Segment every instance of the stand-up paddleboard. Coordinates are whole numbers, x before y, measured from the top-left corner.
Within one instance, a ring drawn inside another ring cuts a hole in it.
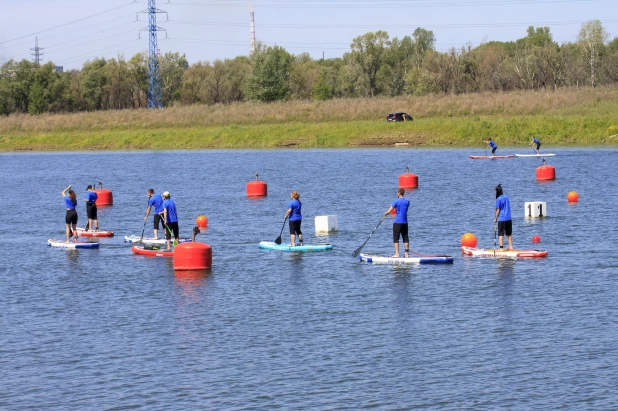
[[[454,260],[451,256],[435,256],[413,257],[407,257],[409,258],[401,257],[392,257],[378,256],[367,254],[360,253],[359,259],[366,262],[386,264],[452,264]]]
[[[53,247],[64,248],[74,249],[91,248],[98,248],[100,243],[96,242],[91,243],[89,242],[71,242],[67,243],[63,240],[49,239],[48,241],[48,245]]]
[[[165,249],[157,247],[156,246],[151,248],[142,246],[133,246],[131,251],[135,254],[154,257],[174,257],[174,251],[166,251]]]
[[[77,231],[79,236],[88,237],[113,237],[114,233],[111,231],[87,231],[81,228],[77,228]]]
[[[462,253],[466,255],[478,257],[503,258],[540,258],[548,256],[548,252],[539,250],[521,250],[491,249],[474,248],[470,247],[462,246]]]
[[[516,157],[551,157],[557,155],[555,154],[515,154]]]
[[[513,155],[507,155],[485,156],[482,155],[478,156],[474,155],[470,155],[469,158],[474,159],[495,159],[512,158],[515,156]]]
[[[300,252],[319,251],[329,250],[334,247],[330,244],[326,244],[295,246],[291,246],[288,244],[282,244],[278,245],[274,242],[263,241],[259,243],[260,248],[284,251]]]
[[[141,238],[140,236],[134,235],[124,236],[124,242],[131,243],[140,243],[150,245],[165,245],[166,243],[165,238],[153,239],[155,238]],[[177,243],[181,243],[190,241],[192,240],[186,239],[179,239]]]

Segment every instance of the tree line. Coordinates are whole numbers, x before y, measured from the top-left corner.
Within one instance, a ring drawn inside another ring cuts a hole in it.
[[[582,24],[576,41],[562,44],[555,42],[548,27],[528,27],[525,37],[509,42],[491,41],[475,47],[468,46],[443,52],[435,50],[435,38],[432,31],[418,28],[409,36],[391,39],[386,31],[369,32],[354,38],[349,51],[340,58],[315,60],[307,53],[293,55],[280,46],[268,47],[259,43],[252,55],[189,65],[185,56],[178,53],[166,53],[159,58],[163,102],[164,106],[197,104],[214,105],[251,100],[266,102],[293,99],[320,99],[411,95],[420,96],[435,93],[451,93],[456,94],[489,91],[556,89],[564,87],[592,87],[618,83],[618,36],[608,42],[609,35],[598,19]],[[85,62],[82,69],[58,73],[52,61],[40,66],[27,60],[5,62],[0,69],[0,115],[27,113],[31,114],[141,108],[147,105],[148,60],[145,54],[139,53],[127,61],[122,57],[107,59],[99,58]]]

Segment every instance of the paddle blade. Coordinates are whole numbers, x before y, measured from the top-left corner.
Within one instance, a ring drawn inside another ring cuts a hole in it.
[[[353,257],[357,257],[360,253],[362,249],[362,245],[361,247],[357,248],[352,254]]]
[[[280,245],[282,242],[281,236],[280,236],[276,238],[275,243],[275,244]]]

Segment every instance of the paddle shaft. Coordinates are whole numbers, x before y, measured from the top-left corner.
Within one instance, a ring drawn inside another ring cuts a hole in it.
[[[353,252],[353,257],[357,257],[360,253],[360,252],[380,225],[383,222],[387,215],[385,213],[377,225],[373,230],[369,236],[362,245]]]
[[[284,219],[284,220],[279,236],[276,238],[275,243],[279,245],[280,243],[281,245],[282,240],[281,238],[283,230],[285,226],[285,224],[287,220],[288,216],[287,215]]]

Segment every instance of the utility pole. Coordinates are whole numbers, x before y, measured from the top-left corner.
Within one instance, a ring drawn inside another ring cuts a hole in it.
[[[34,63],[38,66],[40,65],[43,54],[42,55],[41,50],[44,50],[38,46],[38,37],[35,37],[35,46],[36,47],[29,49],[34,51],[35,52],[31,54],[34,58]]]
[[[252,10],[250,13],[250,49],[251,55],[253,55],[255,51],[255,26],[254,13]]]
[[[147,107],[150,109],[162,107],[162,93],[160,73],[159,55],[159,51],[157,43],[157,31],[165,31],[165,29],[157,26],[156,19],[156,15],[159,13],[167,13],[164,11],[156,8],[156,0],[148,0],[148,9],[142,12],[144,13],[148,13],[149,19],[149,23],[148,28],[141,30],[149,32],[148,76],[148,103]]]

